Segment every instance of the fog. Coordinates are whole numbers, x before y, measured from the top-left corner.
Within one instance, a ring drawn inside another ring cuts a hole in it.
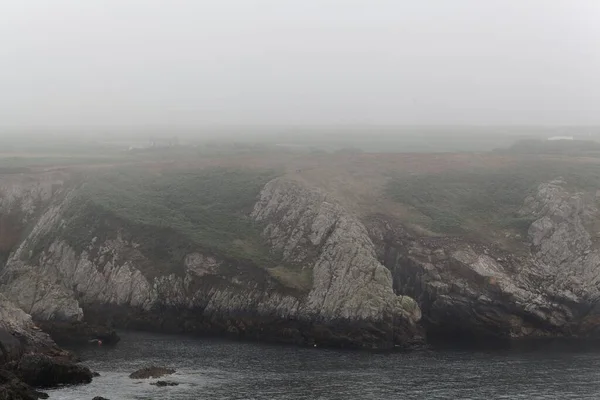
[[[563,1],[541,0],[365,1],[341,0],[163,0],[4,0],[0,6],[0,126],[9,127],[255,125],[476,124],[600,125],[600,45],[600,2],[595,0]]]

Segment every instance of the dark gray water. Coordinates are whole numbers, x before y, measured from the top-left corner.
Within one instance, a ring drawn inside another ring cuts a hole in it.
[[[115,347],[87,347],[78,351],[86,364],[103,375],[89,385],[65,388],[50,392],[50,399],[91,399],[95,396],[103,396],[112,400],[129,399],[270,399],[332,399],[584,399],[600,399],[600,350],[547,347],[533,349],[481,351],[453,350],[382,354],[287,347],[131,332],[122,334],[122,341]],[[172,367],[179,371],[166,379],[179,382],[180,386],[160,388],[150,385],[148,381],[128,379],[129,372],[150,364]]]

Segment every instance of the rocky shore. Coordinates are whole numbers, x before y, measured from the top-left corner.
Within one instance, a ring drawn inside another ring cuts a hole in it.
[[[0,400],[32,400],[49,397],[37,389],[51,388],[63,385],[71,385],[92,382],[93,374],[87,367],[77,364],[74,355],[59,348],[50,337],[34,324],[30,316],[15,306],[0,294]]]

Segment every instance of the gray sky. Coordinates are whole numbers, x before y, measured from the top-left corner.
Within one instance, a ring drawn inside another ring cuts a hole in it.
[[[0,5],[0,126],[126,125],[297,124],[600,124],[600,0],[363,0],[1,0]]]

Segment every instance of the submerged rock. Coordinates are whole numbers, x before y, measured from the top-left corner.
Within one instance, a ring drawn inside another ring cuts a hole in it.
[[[178,386],[179,384],[179,383],[171,381],[165,381],[162,380],[155,382],[149,384],[159,387],[174,386]]]
[[[97,396],[92,399],[93,400],[109,400],[109,399],[99,396]]]
[[[176,372],[174,369],[159,367],[152,366],[144,368],[137,370],[128,376],[132,379],[141,379],[158,378],[175,373]]]

